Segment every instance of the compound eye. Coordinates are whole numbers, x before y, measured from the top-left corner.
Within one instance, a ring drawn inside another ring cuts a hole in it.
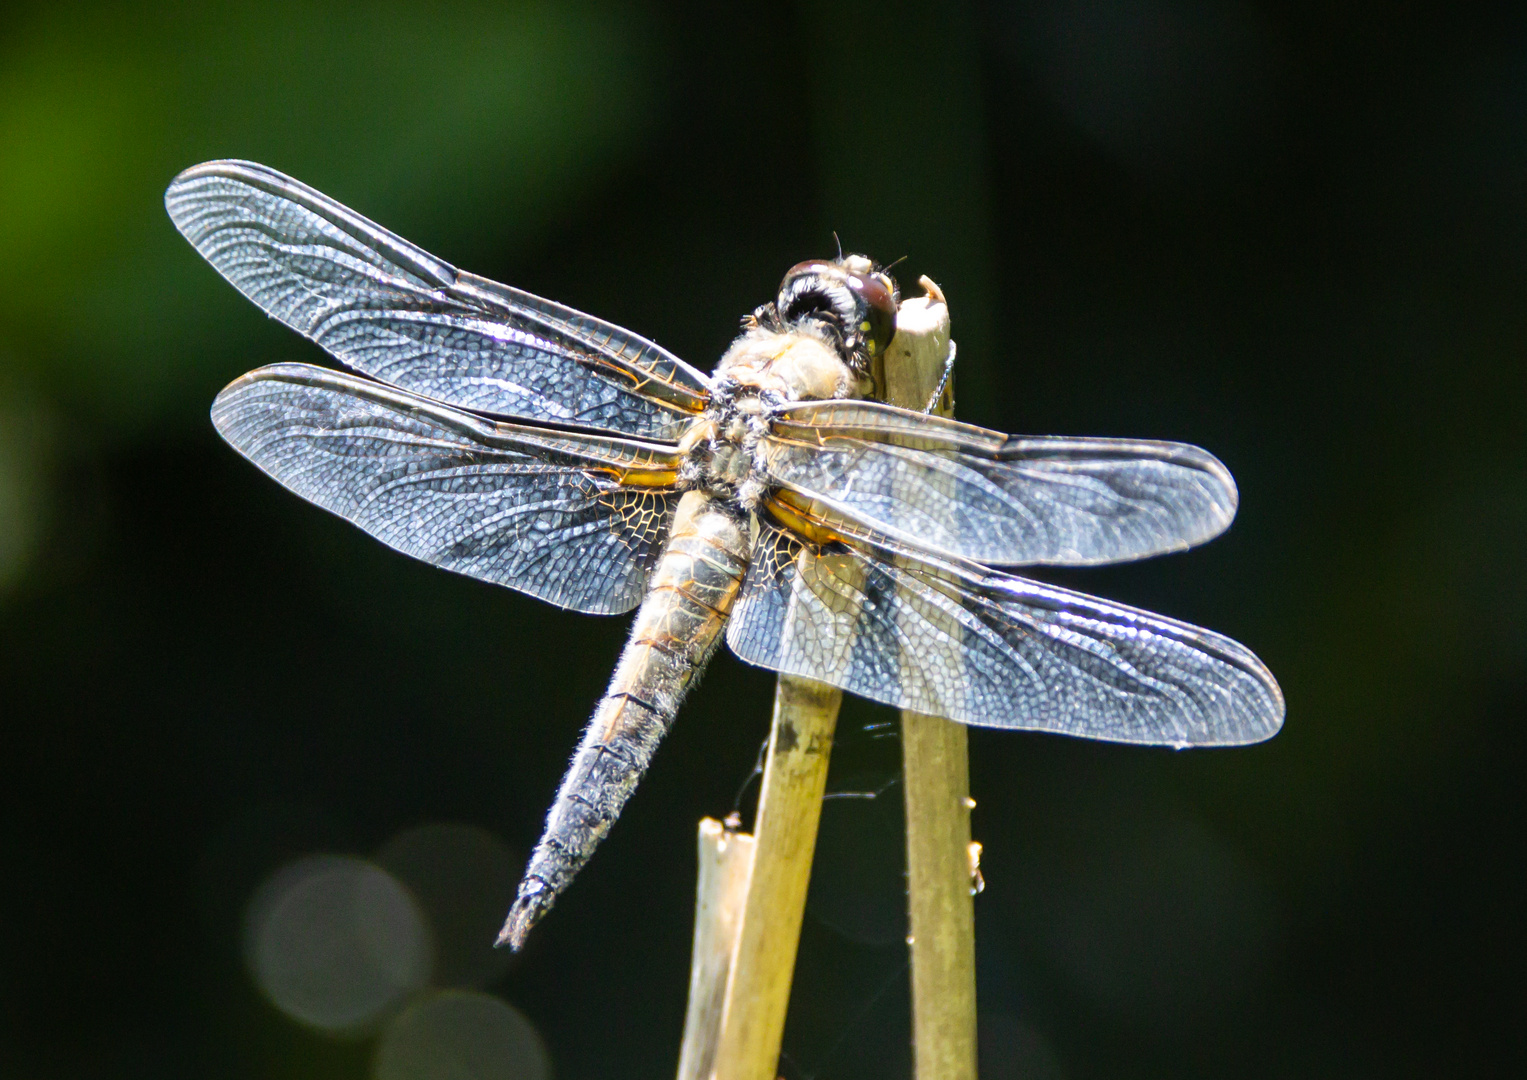
[[[782,289],[788,286],[792,280],[799,277],[832,273],[836,269],[831,262],[823,260],[807,260],[792,266],[784,275]]]
[[[792,323],[802,318],[816,314],[833,317],[835,321],[841,322],[852,316],[853,299],[844,288],[845,282],[842,270],[829,261],[810,260],[795,265],[786,274],[781,283],[777,304],[781,317]]]
[[[860,323],[857,328],[865,343],[866,350],[870,356],[876,356],[883,352],[894,335],[896,316],[895,286],[884,273],[851,273],[847,275],[849,285],[859,300]]]
[[[861,371],[868,360],[880,354],[887,347],[895,331],[897,294],[894,283],[885,273],[874,270],[871,261],[860,255],[836,261],[811,260],[794,265],[782,281],[776,305],[779,315],[788,326],[803,326],[810,322],[833,326],[845,353],[844,360]]]
[[[782,305],[789,300],[806,293],[819,291],[824,282],[838,277],[837,270],[831,263],[819,260],[808,260],[792,266],[785,274],[780,287],[779,297]]]

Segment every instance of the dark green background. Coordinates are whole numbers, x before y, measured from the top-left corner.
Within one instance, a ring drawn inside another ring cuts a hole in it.
[[[178,169],[215,156],[254,158],[300,177],[451,261],[630,325],[706,369],[789,264],[846,246],[933,276],[948,292],[960,344],[959,415],[1012,432],[1153,436],[1201,443],[1235,472],[1244,504],[1231,532],[1200,552],[1063,580],[1234,635],[1266,659],[1289,699],[1284,733],[1258,748],[1182,754],[975,730],[971,780],[989,888],[977,903],[984,1077],[1360,1077],[1500,1075],[1522,1051],[1521,800],[1527,684],[1527,412],[1527,24],[1431,5],[1195,0],[1034,0],[977,4],[132,5],[7,10],[0,37],[0,1073],[24,1078],[364,1077],[370,1045],[306,1032],[262,1002],[239,958],[243,906],[266,873],[308,851],[371,853],[404,827],[441,820],[484,825],[523,854],[618,650],[626,622],[574,615],[407,561],[276,488],[218,441],[205,415],[215,391],[248,367],[318,352],[258,313],[197,258],[164,217],[161,191]],[[671,1076],[684,1008],[697,818],[727,811],[765,733],[771,677],[720,657],[606,845],[494,990],[536,1022],[563,1078]],[[907,1020],[897,891],[898,793],[876,803],[830,803],[782,1070],[790,1080],[906,1075]],[[890,714],[855,703],[844,710],[834,786],[875,786],[896,767],[895,743],[859,732]]]

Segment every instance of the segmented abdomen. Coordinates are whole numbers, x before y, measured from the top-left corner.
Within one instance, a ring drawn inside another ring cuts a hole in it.
[[[499,940],[518,950],[530,929],[582,867],[619,814],[675,716],[686,691],[711,657],[734,603],[748,563],[749,526],[736,506],[694,490],[681,499],[663,552],[649,582],[630,637],[606,693],[598,705],[553,804]]]

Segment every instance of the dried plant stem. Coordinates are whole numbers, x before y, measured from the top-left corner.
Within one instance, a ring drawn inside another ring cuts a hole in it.
[[[916,1080],[975,1080],[977,1075],[975,963],[969,811],[967,735],[964,726],[938,717],[904,711],[902,720],[912,986],[914,1059]],[[898,317],[898,333],[884,359],[884,398],[889,404],[922,409],[942,379],[949,338],[949,311],[937,286],[922,278],[928,297],[906,301]],[[946,385],[935,412],[952,414],[952,387]]]
[[[775,1080],[782,1037],[841,691],[813,681],[782,675],[777,680],[773,724],[754,831],[756,843],[737,945],[726,989],[713,1072],[715,1080]]]
[[[700,821],[698,842],[699,856],[695,929],[687,1014],[677,1080],[707,1080],[713,1074],[725,992],[737,942],[755,845],[753,836],[727,828],[712,818]]]
[[[783,674],[777,680],[773,722],[753,836],[723,831],[715,821],[702,821],[694,957],[679,1080],[775,1080],[841,690]],[[964,727],[939,718],[903,713],[916,1075],[921,1080],[975,1080],[975,1000],[967,758]],[[936,285],[923,278],[928,295],[902,304],[897,335],[876,374],[887,402],[921,409],[943,380],[949,347],[948,309]],[[937,411],[949,415],[952,390],[946,387]]]
[[[904,711],[902,730],[907,837],[915,1076],[920,1080],[975,1080],[977,1075],[975,966],[966,733],[964,726],[939,718]]]

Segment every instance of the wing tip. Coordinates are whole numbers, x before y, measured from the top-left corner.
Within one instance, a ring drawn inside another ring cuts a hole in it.
[[[1240,714],[1240,722],[1230,726],[1224,737],[1189,742],[1191,746],[1208,748],[1247,746],[1267,742],[1281,731],[1286,717],[1286,701],[1280,685],[1265,664],[1250,650],[1232,641],[1245,677],[1255,687],[1244,687],[1234,692],[1238,708],[1232,711]],[[1174,743],[1178,749],[1185,747]]]
[[[219,178],[240,180],[248,182],[261,181],[268,183],[273,181],[285,184],[296,183],[291,177],[273,168],[250,160],[229,158],[208,160],[189,167],[176,174],[168,186],[167,194],[185,186],[194,181],[209,178]]]
[[[274,183],[285,186],[294,183],[290,178],[276,170],[256,162],[239,159],[214,159],[188,167],[174,176],[166,189],[164,199],[169,215],[175,220],[177,203],[186,190],[198,181],[210,178],[231,179],[264,186]]]
[[[1286,717],[1286,701],[1280,686],[1264,665],[1261,673],[1263,677],[1262,682],[1263,689],[1269,693],[1271,707],[1264,716],[1265,727],[1255,736],[1247,743],[1258,743],[1266,741],[1274,737],[1282,730]]]
[[[336,381],[330,377],[343,375],[318,366],[292,362],[283,362],[254,369],[232,380],[214,398],[209,413],[215,429],[232,445],[239,446],[230,433],[234,423],[233,412],[240,405],[245,394],[259,384],[274,381],[319,385]]]
[[[1239,495],[1238,486],[1231,471],[1220,459],[1210,452],[1195,446],[1191,448],[1201,455],[1200,462],[1201,468],[1218,483],[1220,497],[1212,497],[1214,507],[1222,519],[1222,523],[1210,536],[1217,536],[1233,522],[1239,508]]]

